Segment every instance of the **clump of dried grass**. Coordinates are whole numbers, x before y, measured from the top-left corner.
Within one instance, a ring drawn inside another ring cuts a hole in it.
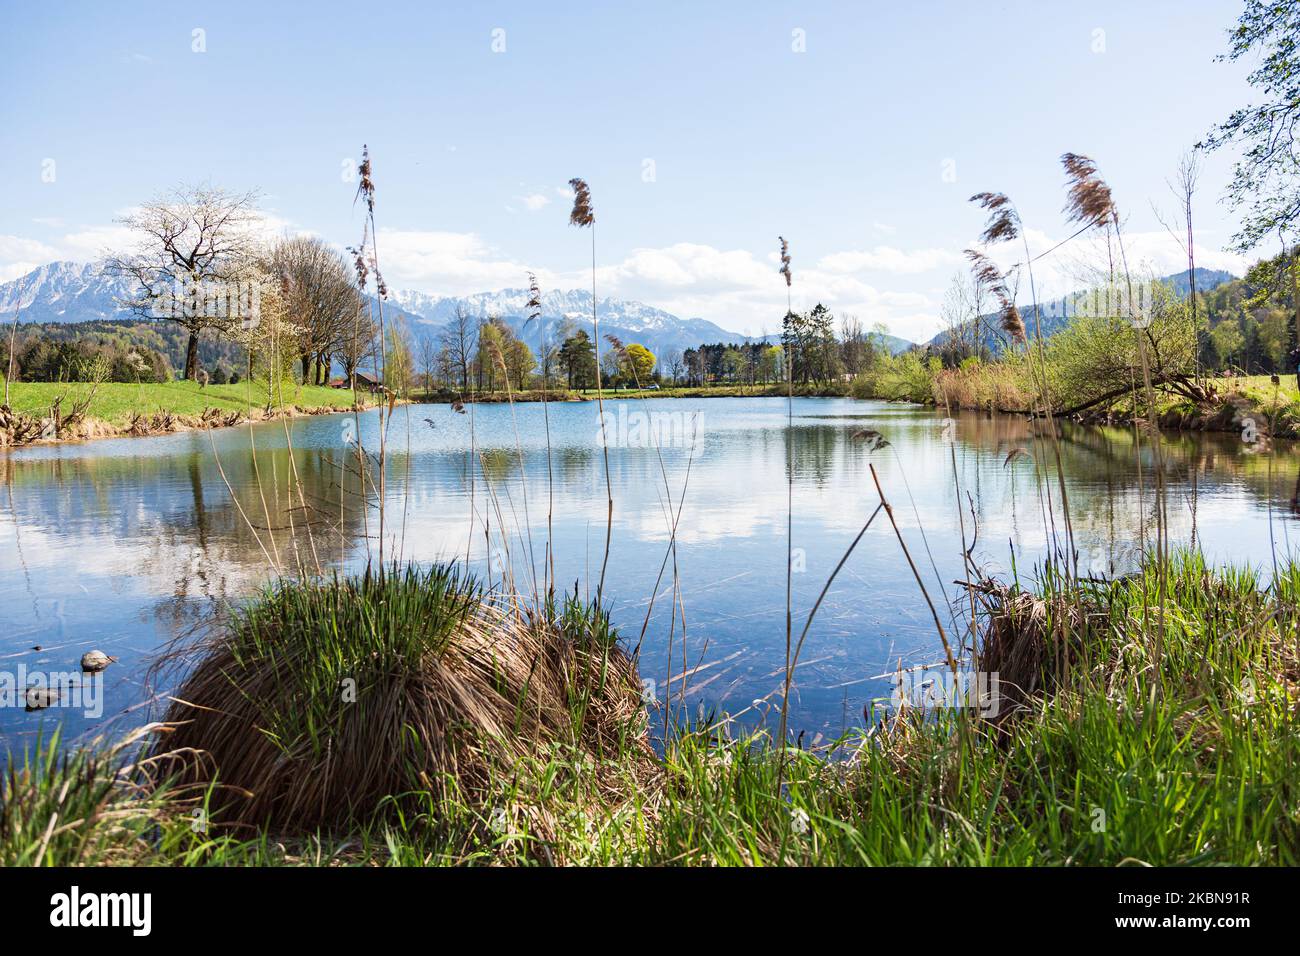
[[[343,828],[390,808],[452,800],[479,801],[491,788],[496,774],[546,757],[557,747],[572,749],[592,764],[616,754],[650,757],[638,673],[619,648],[605,618],[572,600],[543,614],[493,599],[452,567],[441,566],[425,571],[409,568],[344,580],[281,583],[195,648],[173,651],[172,662],[200,653],[200,661],[176,693],[165,719],[176,728],[167,747],[202,752],[206,761],[172,758],[169,768],[185,784],[224,783],[213,795],[214,819],[220,823],[256,825],[289,834]]]
[[[998,674],[998,688],[1002,703],[998,717],[1005,717],[1030,699],[1057,691],[1067,682],[1083,659],[1084,649],[1083,635],[1090,616],[1097,612],[1097,606],[1083,589],[1056,590],[1047,588],[1042,594],[1034,594],[1002,581],[985,580],[970,587],[978,600],[984,621],[978,658],[982,672]]]

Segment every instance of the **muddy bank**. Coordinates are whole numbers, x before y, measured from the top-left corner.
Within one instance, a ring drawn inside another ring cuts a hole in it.
[[[1298,424],[1286,411],[1286,407],[1277,409],[1265,407],[1240,394],[1228,396],[1216,404],[1195,406],[1184,404],[1164,409],[1158,416],[1158,423],[1162,429],[1177,431],[1194,431],[1228,433],[1250,436],[1248,440],[1272,438],[1294,439],[1300,436]],[[1136,418],[1129,412],[1095,410],[1084,414],[1072,416],[1073,420],[1087,424],[1132,425]]]
[[[118,423],[79,414],[39,417],[13,411],[8,406],[0,406],[0,448],[122,437],[142,437],[233,426],[250,422],[258,422],[369,410],[360,406],[347,405],[302,407],[290,405],[272,409],[233,410],[210,407],[198,415],[179,414],[163,410],[151,413],[135,412],[127,422]]]

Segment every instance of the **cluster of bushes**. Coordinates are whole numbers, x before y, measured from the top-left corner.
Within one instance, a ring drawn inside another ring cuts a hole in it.
[[[926,357],[921,352],[913,350],[895,355],[879,354],[865,371],[854,378],[851,390],[853,397],[863,399],[869,398],[920,403],[931,403],[935,401],[935,382],[942,370],[942,362],[936,357]]]

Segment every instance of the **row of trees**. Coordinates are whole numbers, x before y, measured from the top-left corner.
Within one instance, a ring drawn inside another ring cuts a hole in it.
[[[1257,263],[1243,279],[1225,283],[1198,296],[1200,322],[1198,359],[1204,369],[1239,368],[1250,373],[1295,373],[1292,357],[1295,341],[1295,298],[1292,275],[1297,256],[1294,250]]]
[[[523,390],[530,387],[538,361],[530,346],[517,335],[508,323],[496,316],[480,320],[458,306],[452,319],[437,338],[426,335],[419,341],[420,371],[426,391],[438,386],[465,393],[505,389]],[[544,358],[551,358],[551,349],[543,348]],[[547,370],[543,368],[543,381],[549,381]]]
[[[537,388],[591,389],[597,385],[596,345],[587,331],[568,322],[553,335],[542,328],[538,330],[537,351],[500,317],[476,318],[459,306],[451,319],[437,336],[424,335],[415,347],[419,357],[421,383],[427,391],[440,388],[467,394],[475,392]],[[613,339],[605,343],[601,356],[601,382],[610,387],[640,387],[660,380],[657,357],[640,343],[624,344]]]
[[[137,239],[134,246],[103,261],[105,273],[126,280],[131,291],[123,304],[141,318],[174,322],[188,334],[181,376],[193,380],[199,372],[200,337],[223,338],[247,347],[256,367],[269,379],[283,378],[295,364],[302,382],[325,383],[334,362],[342,366],[349,380],[362,365],[373,363],[375,328],[370,302],[356,285],[349,262],[320,238],[300,236],[266,241],[260,236],[256,193],[234,194],[206,186],[181,188],[169,196],[148,202],[121,221]]]
[[[781,359],[786,353],[792,357],[789,374],[795,382],[803,384],[821,384],[855,379],[869,371],[892,354],[886,339],[887,331],[884,325],[877,323],[869,333],[856,316],[846,315],[839,324],[837,335],[835,314],[819,302],[811,311],[802,314],[791,311],[783,319],[781,347],[773,356],[776,366],[776,378],[781,379],[787,374]]]
[[[384,365],[385,385],[396,391],[446,389],[466,393],[537,387],[591,389],[598,379],[612,387],[642,387],[653,382],[696,385],[777,383],[789,374],[800,384],[839,382],[863,374],[876,356],[888,354],[881,327],[870,333],[851,315],[838,325],[832,312],[820,303],[808,313],[790,312],[783,320],[781,342],[714,343],[687,350],[668,349],[658,358],[640,343],[595,342],[586,329],[571,325],[552,330],[539,322],[534,340],[526,322],[522,335],[501,317],[474,317],[461,308],[437,335],[407,325],[390,311],[386,317],[382,363],[377,361],[375,303],[361,292],[354,264],[315,236],[282,237],[268,242],[259,237],[255,193],[232,194],[205,186],[184,189],[145,205],[122,221],[138,239],[135,247],[103,262],[107,273],[128,280],[133,293],[125,304],[139,316],[175,322],[187,335],[181,377],[193,380],[199,371],[199,338],[214,338],[246,346],[261,376],[324,384],[338,365],[351,385],[357,372]],[[792,355],[792,368],[786,370],[785,355]]]

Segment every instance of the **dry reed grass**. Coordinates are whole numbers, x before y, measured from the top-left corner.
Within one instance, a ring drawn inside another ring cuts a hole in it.
[[[212,798],[217,823],[266,826],[280,833],[340,828],[368,819],[390,799],[396,808],[421,800],[476,799],[500,773],[529,760],[545,760],[555,747],[571,747],[594,765],[607,756],[630,751],[651,764],[639,678],[599,615],[585,614],[574,598],[561,613],[536,614],[491,598],[449,567],[422,572],[409,569],[323,583],[281,584],[196,647],[175,649],[168,660],[179,664],[197,651],[202,657],[175,694],[165,720],[175,728],[167,748],[201,750],[205,760],[174,758],[169,768],[184,784],[220,784]]]
[[[977,599],[984,625],[979,631],[981,644],[978,657],[982,671],[998,674],[998,685],[1003,705],[997,717],[1004,718],[1032,698],[1055,692],[1064,684],[1082,659],[1084,648],[1082,637],[1087,621],[1097,613],[1097,605],[1085,590],[1061,591],[1047,590],[1041,594],[1034,594],[1004,582],[986,579],[970,586]]]

